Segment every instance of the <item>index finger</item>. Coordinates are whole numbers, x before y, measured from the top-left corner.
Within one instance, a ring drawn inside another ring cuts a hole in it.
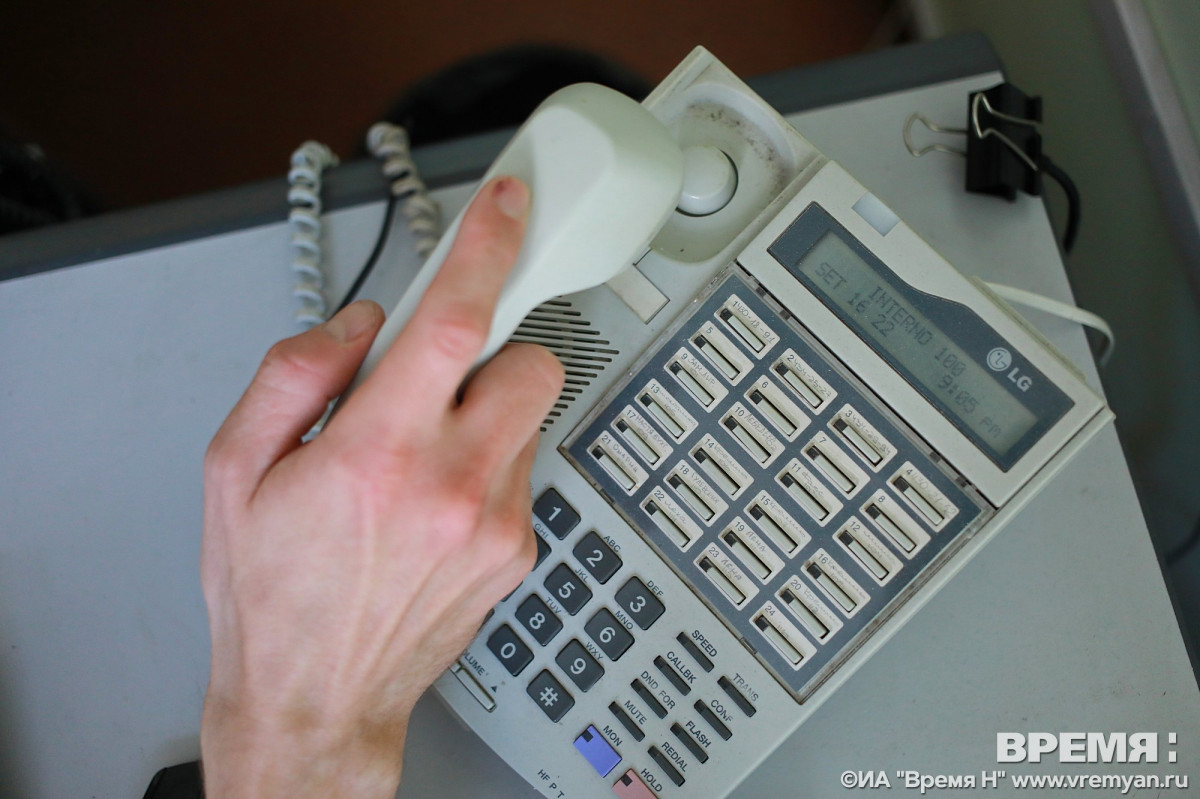
[[[441,413],[454,405],[457,391],[479,357],[487,341],[496,304],[522,245],[530,200],[529,188],[517,178],[501,177],[485,185],[465,212],[450,250],[408,322],[364,384],[348,400],[340,416],[371,419],[372,436],[401,427],[406,430],[414,419],[396,414],[397,408],[426,407]]]

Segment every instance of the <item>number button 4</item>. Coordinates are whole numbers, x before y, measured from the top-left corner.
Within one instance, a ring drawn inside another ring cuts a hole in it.
[[[556,656],[556,662],[568,675],[573,682],[583,691],[589,690],[604,674],[604,670],[579,641],[574,639]]]
[[[560,602],[570,615],[574,616],[583,608],[590,599],[592,594],[579,577],[565,564],[559,564],[549,575],[543,584],[556,601]]]
[[[515,615],[517,619],[529,632],[539,644],[545,646],[563,626],[558,618],[537,595],[530,595],[517,609]]]
[[[601,584],[605,584],[621,566],[622,561],[603,539],[593,530],[585,536],[573,550],[575,556],[596,579]]]
[[[592,639],[611,660],[616,661],[625,653],[632,644],[634,639],[608,609],[602,609],[586,623],[585,630]]]

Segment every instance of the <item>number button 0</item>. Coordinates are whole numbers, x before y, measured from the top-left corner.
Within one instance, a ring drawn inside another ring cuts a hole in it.
[[[537,595],[530,595],[517,609],[515,615],[517,619],[530,633],[539,644],[544,646],[551,640],[562,627],[562,623],[558,618]]]
[[[606,583],[619,568],[623,564],[621,560],[606,542],[593,530],[587,534],[573,549],[574,555],[596,579],[601,584]]]
[[[554,599],[560,602],[570,615],[576,615],[590,599],[592,594],[579,577],[565,564],[559,564],[545,580],[544,585]]]
[[[574,639],[556,656],[556,662],[567,674],[574,683],[583,691],[589,690],[600,678],[604,674],[604,670],[600,665],[587,651],[583,644]]]
[[[511,627],[506,624],[498,628],[487,640],[487,647],[501,662],[511,675],[516,676],[532,661],[533,657],[532,651],[523,643]]]
[[[634,639],[620,622],[613,615],[608,609],[602,609],[586,623],[585,630],[592,639],[611,660],[616,661],[625,653],[632,644]]]
[[[580,522],[580,516],[562,497],[554,488],[548,488],[533,505],[533,512],[558,539],[562,539]]]
[[[626,582],[616,594],[616,600],[621,607],[626,610],[634,621],[641,629],[646,630],[661,616],[665,609],[663,605],[645,585],[636,577]]]

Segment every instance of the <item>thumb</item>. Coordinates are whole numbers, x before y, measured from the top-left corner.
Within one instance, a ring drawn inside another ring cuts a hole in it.
[[[305,332],[276,343],[268,352],[249,386],[213,439],[206,458],[206,472],[217,471],[241,484],[240,489],[252,492],[268,469],[300,444],[301,438],[322,415],[328,403],[345,390],[364,358],[384,319],[383,310],[374,302],[360,301],[348,306],[328,321]]]

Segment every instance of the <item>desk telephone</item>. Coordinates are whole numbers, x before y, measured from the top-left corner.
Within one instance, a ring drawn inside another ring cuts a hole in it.
[[[531,184],[533,201],[526,243],[500,301],[485,358],[511,337],[548,344],[567,364],[567,388],[545,427],[532,477],[538,564],[518,589],[498,605],[462,657],[434,686],[444,703],[545,797],[717,797],[727,795],[989,540],[1109,418],[1109,410],[1068,363],[976,281],[959,273],[841,167],[825,157],[708,52],[698,48],[641,104],[592,84],[570,87],[549,98],[518,132],[488,174],[514,174]],[[406,321],[454,239],[455,221],[395,308],[359,376],[365,376]]]

